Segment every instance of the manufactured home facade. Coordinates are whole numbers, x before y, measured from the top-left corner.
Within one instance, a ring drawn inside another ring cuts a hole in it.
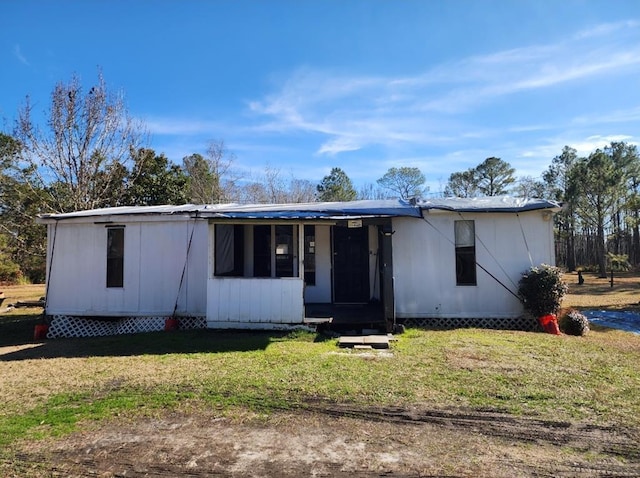
[[[46,314],[50,319],[49,336],[101,335],[163,329],[167,318],[177,318],[180,327],[286,329],[329,319],[337,314],[363,313],[379,318],[388,329],[397,323],[444,327],[473,325],[475,320],[522,329],[523,309],[515,293],[521,273],[533,265],[554,264],[553,213],[560,209],[556,202],[496,197],[473,199],[450,198],[411,202],[396,200],[274,205],[205,205],[122,207],[43,216],[38,220],[48,226]]]

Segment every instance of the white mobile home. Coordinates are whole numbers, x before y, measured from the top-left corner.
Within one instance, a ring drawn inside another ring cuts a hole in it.
[[[163,329],[167,318],[176,318],[182,327],[286,329],[335,315],[357,315],[359,309],[387,324],[406,323],[444,327],[484,324],[521,328],[522,307],[515,294],[521,273],[533,265],[554,264],[553,215],[559,204],[542,200],[504,198],[446,199],[407,202],[394,200],[274,205],[205,205],[122,207],[43,216],[38,220],[48,226],[46,315],[50,318],[50,336],[95,335]]]

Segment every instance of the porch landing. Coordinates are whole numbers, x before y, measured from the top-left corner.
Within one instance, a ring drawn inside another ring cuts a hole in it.
[[[375,302],[364,304],[305,304],[305,322],[309,324],[319,326],[343,334],[365,334],[365,330],[374,332],[381,331],[386,333],[386,324],[383,311],[382,303]]]

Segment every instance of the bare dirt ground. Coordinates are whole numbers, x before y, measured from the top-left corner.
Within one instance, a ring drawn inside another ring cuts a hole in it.
[[[640,430],[575,422],[539,420],[487,411],[456,409],[435,409],[428,406],[386,409],[316,401],[264,417],[246,412],[225,416],[210,410],[197,409],[167,411],[156,416],[139,418],[121,417],[105,422],[85,424],[70,436],[25,444],[18,453],[19,463],[0,463],[0,475],[11,477],[292,477],[302,476],[333,477],[596,477],[640,477]],[[585,284],[577,287],[575,277],[566,278],[571,287],[566,307],[606,307],[622,309],[638,307],[640,282],[636,277],[616,283],[620,293],[613,299],[608,281],[588,276]]]
[[[157,417],[90,425],[83,431],[62,439],[33,445],[20,454],[21,464],[13,476],[100,477],[204,477],[213,476],[236,477],[295,477],[299,476],[366,477],[375,476],[416,477],[440,476],[447,477],[543,477],[640,476],[640,436],[629,430],[520,418],[496,413],[458,410],[400,409],[364,409],[357,406],[317,402],[309,404],[297,412],[277,413],[268,417],[225,418],[205,411],[167,414]]]

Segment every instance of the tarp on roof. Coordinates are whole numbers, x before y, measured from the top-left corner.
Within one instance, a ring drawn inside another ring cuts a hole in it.
[[[170,214],[189,213],[202,206],[188,205],[175,206],[169,205],[161,205],[157,206],[126,206],[105,208],[77,211],[69,213],[49,214],[38,215],[41,220],[53,219],[58,220],[89,217],[101,217],[115,215],[125,215],[144,214],[155,215]]]
[[[493,197],[471,198],[442,198],[426,200],[419,200],[415,203],[423,210],[432,210],[430,209],[458,212],[509,212],[513,213],[536,210],[547,209],[557,212],[563,209],[558,202],[542,199],[528,198],[528,199],[505,196],[495,196]]]
[[[208,217],[243,219],[353,219],[365,217],[420,217],[421,213],[418,208],[408,202],[400,200],[363,200],[361,201],[339,202],[324,202],[297,204],[231,206],[215,210],[201,211],[201,216]]]
[[[39,216],[41,222],[46,222],[77,218],[97,218],[109,216],[142,215],[187,215],[205,218],[279,220],[313,220],[318,219],[329,220],[380,217],[421,217],[422,211],[435,210],[458,212],[519,212],[543,209],[549,209],[555,212],[560,210],[561,206],[557,202],[540,199],[523,199],[504,196],[502,197],[470,198],[442,198],[409,202],[402,200],[367,200],[343,202],[318,202],[310,203],[241,205],[237,204],[199,205],[125,206],[90,210],[59,214],[47,214]]]
[[[93,218],[109,216],[136,215],[160,215],[187,214],[205,218],[250,219],[353,219],[367,217],[421,217],[420,209],[406,201],[398,200],[363,200],[346,202],[326,202],[283,204],[258,204],[250,205],[228,204],[215,205],[147,206],[128,206],[80,211],[70,213],[41,215],[39,219],[43,222],[76,218]]]

